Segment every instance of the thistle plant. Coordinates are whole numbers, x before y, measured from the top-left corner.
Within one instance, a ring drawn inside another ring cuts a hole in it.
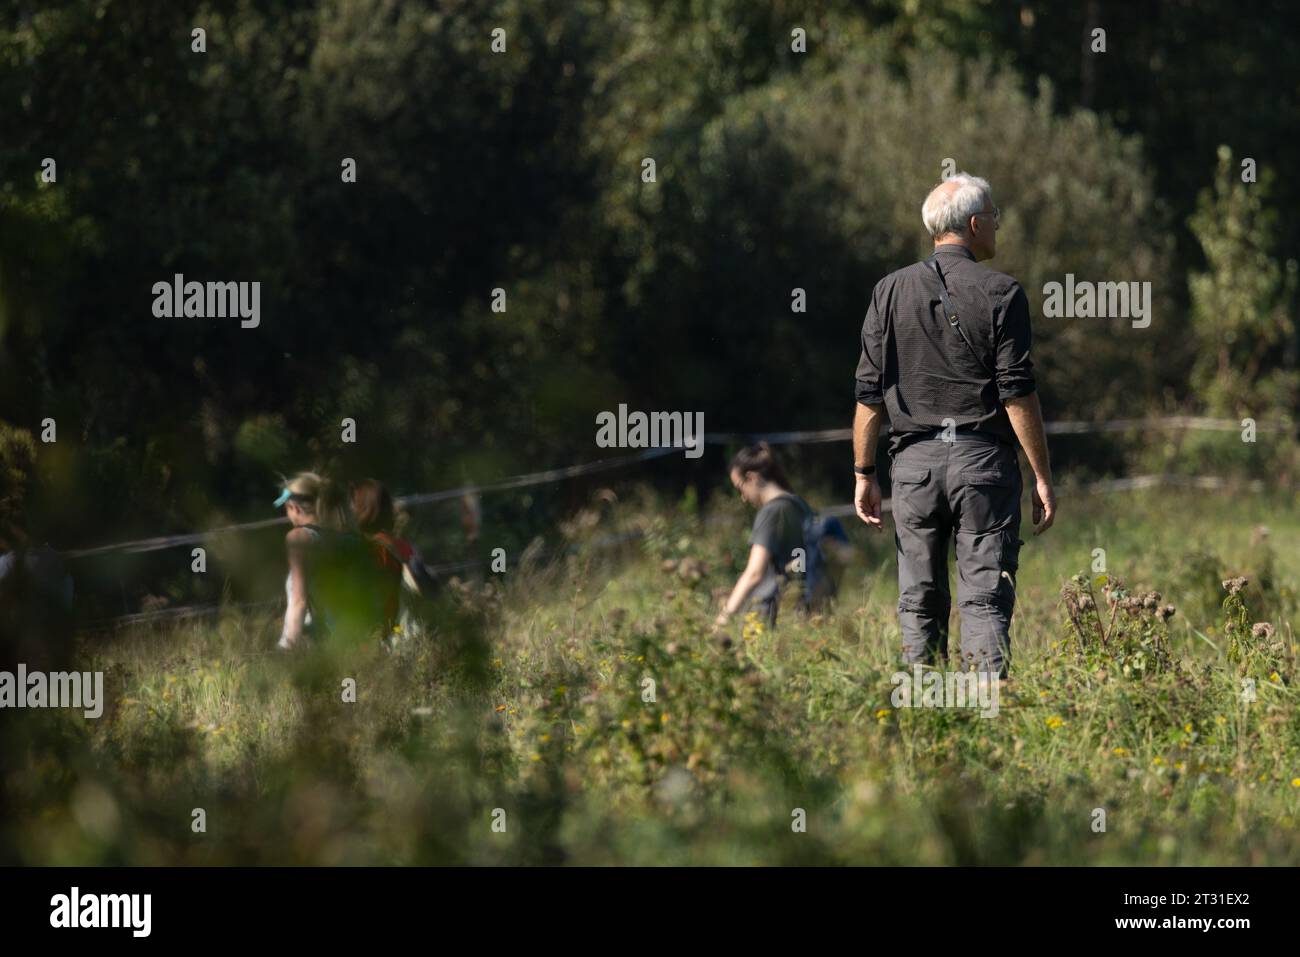
[[[1117,576],[1101,575],[1094,580],[1078,573],[1064,585],[1061,592],[1068,619],[1065,645],[1099,664],[1105,662],[1116,664],[1127,678],[1168,670],[1172,661],[1168,648],[1168,623],[1176,612],[1175,606],[1163,602],[1160,591],[1131,592]],[[1100,600],[1095,590],[1100,587]]]

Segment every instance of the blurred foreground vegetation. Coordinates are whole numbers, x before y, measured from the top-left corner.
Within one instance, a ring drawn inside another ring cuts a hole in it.
[[[603,495],[565,528],[572,556],[452,589],[438,617],[438,636],[393,657],[375,649],[284,659],[268,653],[276,622],[255,616],[130,629],[82,643],[85,666],[106,670],[108,708],[98,722],[58,712],[12,712],[5,745],[7,811],[0,825],[4,861],[62,864],[795,863],[916,864],[1300,864],[1300,704],[1296,692],[1300,511],[1295,500],[1247,493],[1148,492],[1117,496],[1064,495],[1062,523],[1023,551],[1011,681],[996,715],[890,706],[898,636],[892,540],[853,529],[859,557],[846,569],[838,608],[809,620],[787,613],[774,631],[738,622],[729,650],[708,633],[718,589],[728,586],[743,562],[746,513],[733,501],[701,514],[690,499],[670,508],[648,491],[618,503]],[[1095,625],[1069,626],[1080,588],[1070,578],[1082,572],[1103,610]],[[1093,549],[1105,548],[1106,589],[1140,608],[1111,613]],[[1177,610],[1164,625],[1139,600],[1154,589]],[[591,548],[604,535],[637,532],[621,549]],[[342,702],[343,679],[356,679],[356,703]],[[1249,583],[1230,597],[1221,581],[1241,576]],[[206,833],[192,832],[194,808],[206,811]],[[806,812],[807,833],[792,831],[794,809]],[[1105,809],[1106,832],[1094,832],[1095,808]]]

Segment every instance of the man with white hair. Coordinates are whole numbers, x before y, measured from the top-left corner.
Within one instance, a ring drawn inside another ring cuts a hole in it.
[[[857,515],[870,526],[881,530],[881,494],[874,467],[882,413],[889,413],[892,496],[900,586],[899,610],[905,663],[933,664],[947,655],[947,629],[951,603],[948,576],[948,542],[955,539],[963,664],[1006,678],[1019,551],[1021,475],[1015,446],[1022,447],[1034,476],[1032,495],[1035,535],[1047,530],[1055,518],[1055,502],[1042,416],[1030,359],[1030,323],[1027,297],[1016,279],[979,264],[995,255],[1000,216],[986,180],[959,172],[933,189],[922,206],[922,219],[934,243],[934,256],[889,274],[875,286],[862,330],[861,354],[856,373],[854,439]]]

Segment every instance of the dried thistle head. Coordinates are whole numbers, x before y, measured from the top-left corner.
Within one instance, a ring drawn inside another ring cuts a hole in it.
[[[1159,606],[1155,613],[1157,619],[1165,624],[1176,612],[1175,606],[1171,604],[1167,604]]]
[[[702,560],[694,557],[685,557],[678,562],[676,568],[677,573],[682,579],[694,582],[701,581],[708,570]]]
[[[1263,640],[1267,640],[1272,638],[1275,632],[1274,627],[1269,622],[1258,622],[1252,625],[1251,633],[1253,638]]]
[[[1120,578],[1113,576],[1108,576],[1102,587],[1102,592],[1105,597],[1108,604],[1115,605],[1123,598],[1127,596],[1127,592],[1124,581]]]
[[[1240,576],[1223,580],[1222,587],[1229,592],[1230,595],[1235,595],[1245,588],[1248,583],[1248,578]]]

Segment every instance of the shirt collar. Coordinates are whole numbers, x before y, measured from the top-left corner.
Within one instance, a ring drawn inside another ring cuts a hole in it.
[[[963,256],[972,261],[976,261],[974,255],[968,247],[958,243],[944,243],[934,248],[934,253],[955,253]]]

